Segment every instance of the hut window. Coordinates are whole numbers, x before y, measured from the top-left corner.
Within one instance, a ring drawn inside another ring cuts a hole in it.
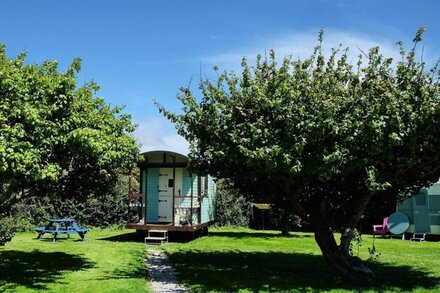
[[[168,179],[168,187],[173,187],[174,185],[174,180],[172,179]]]

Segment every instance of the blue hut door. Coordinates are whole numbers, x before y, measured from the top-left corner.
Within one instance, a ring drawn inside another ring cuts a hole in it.
[[[417,195],[413,197],[413,210],[415,230],[416,233],[421,233],[430,232],[429,212],[428,207],[428,193],[426,189],[422,189]]]
[[[174,183],[173,172],[173,168],[159,168],[159,183],[158,190],[159,196],[158,201],[158,222],[172,222],[172,195]]]

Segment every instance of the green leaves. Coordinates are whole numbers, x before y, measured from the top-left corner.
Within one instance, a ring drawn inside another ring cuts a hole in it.
[[[403,48],[403,42],[398,42],[403,60],[396,62],[382,55],[378,47],[371,48],[366,54],[362,51],[356,62],[347,57],[348,49],[335,48],[327,58],[322,51],[323,34],[321,30],[318,40],[318,44],[308,59],[292,61],[286,58],[278,65],[273,50],[265,57],[258,56],[255,66],[249,66],[247,59],[242,60],[242,73],[240,77],[228,72],[221,73],[216,81],[203,80],[200,85],[203,95],[202,99],[197,99],[189,89],[185,88],[178,97],[183,106],[183,113],[178,115],[159,108],[163,113],[175,123],[178,130],[190,143],[192,168],[222,178],[227,178],[244,191],[255,195],[261,193],[275,202],[288,198],[301,203],[302,208],[310,214],[316,213],[317,206],[326,208],[325,217],[334,222],[342,222],[356,212],[360,216],[357,202],[361,202],[365,209],[365,199],[376,193],[406,196],[410,190],[423,185],[428,185],[440,177],[440,151],[440,112],[438,70],[424,71],[425,63],[416,61],[415,47],[407,52]],[[420,42],[424,28],[420,28],[413,40],[416,44]]]
[[[385,182],[381,183],[377,181],[379,180],[377,173],[377,170],[373,167],[368,168],[367,166],[367,172],[366,183],[368,190],[368,191],[373,193],[378,191],[382,191],[387,189],[391,187],[391,185],[389,182]]]
[[[425,31],[426,31],[426,27],[424,26],[423,26],[419,28],[413,40],[414,43],[417,43],[422,41],[422,36]]]
[[[101,99],[93,96],[100,86],[93,82],[77,87],[76,76],[81,67],[81,60],[77,57],[65,72],[59,72],[57,61],[45,61],[41,66],[34,64],[24,65],[24,53],[13,59],[6,57],[4,45],[0,47],[0,197],[8,197],[19,191],[29,191],[37,194],[46,192],[62,194],[67,193],[94,193],[100,188],[111,188],[110,178],[118,173],[123,172],[135,164],[138,151],[138,147],[130,135],[134,130],[130,116],[122,113],[123,107],[112,108]]]

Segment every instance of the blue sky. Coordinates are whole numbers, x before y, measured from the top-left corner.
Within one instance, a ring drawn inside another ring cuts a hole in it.
[[[62,70],[76,57],[83,58],[83,66],[77,80],[81,83],[92,80],[102,85],[98,95],[105,98],[111,105],[126,105],[126,112],[132,114],[134,122],[140,125],[135,135],[144,150],[167,149],[185,153],[187,149],[186,141],[176,135],[173,125],[160,115],[153,104],[153,97],[170,109],[178,111],[180,106],[175,98],[179,87],[188,85],[190,79],[195,88],[201,73],[209,77],[212,73],[212,67],[216,65],[221,69],[238,71],[241,57],[246,56],[251,60],[258,54],[274,48],[279,56],[290,55],[301,58],[307,56],[315,44],[318,31],[323,27],[326,33],[325,44],[328,48],[342,43],[356,52],[357,48],[367,49],[378,44],[386,55],[397,56],[396,41],[402,40],[409,46],[414,34],[421,25],[427,25],[424,41],[425,57],[432,64],[440,57],[440,1],[355,0],[269,1],[245,0],[205,1],[109,1],[86,0],[70,1],[41,1],[1,0],[0,5],[0,41],[7,45],[7,53],[11,58],[24,50],[28,51],[27,63],[40,63],[45,60],[58,60]]]

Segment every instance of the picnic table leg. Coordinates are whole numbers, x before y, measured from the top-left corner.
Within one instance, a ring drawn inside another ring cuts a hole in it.
[[[79,233],[80,236],[83,241],[86,241],[87,240],[84,233]]]

